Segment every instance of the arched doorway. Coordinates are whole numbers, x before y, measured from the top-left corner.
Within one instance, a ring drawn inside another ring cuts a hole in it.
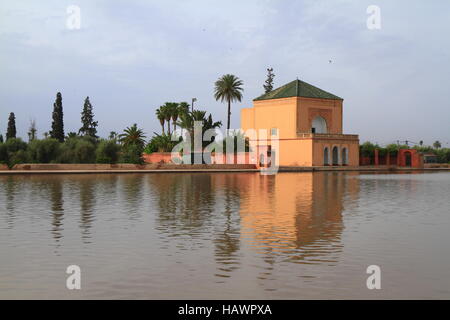
[[[348,153],[347,148],[344,147],[342,150],[342,155],[341,157],[342,161],[342,165],[348,165]]]
[[[339,150],[337,146],[335,146],[334,148],[333,146],[332,153],[332,164],[333,166],[338,165],[339,165]]]
[[[408,151],[404,153],[405,161],[405,166],[409,166],[408,167],[412,165],[412,161],[411,159],[412,157],[411,152]]]
[[[329,151],[328,147],[326,147],[324,148],[324,152],[323,156],[324,156],[323,162],[324,166],[328,166],[329,164]]]
[[[313,133],[327,133],[327,126],[326,121],[323,117],[319,116],[317,116],[312,120],[311,131]]]
[[[261,167],[265,167],[265,158],[264,154],[260,154],[259,159],[259,166]]]

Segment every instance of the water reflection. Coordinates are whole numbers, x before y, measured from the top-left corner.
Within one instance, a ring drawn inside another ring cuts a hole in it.
[[[216,284],[226,283],[251,266],[253,275],[265,290],[276,290],[268,283],[278,278],[282,265],[287,263],[306,264],[337,265],[342,251],[341,237],[344,227],[342,213],[347,206],[356,202],[359,196],[359,179],[353,179],[351,174],[331,173],[318,173],[280,174],[273,176],[266,176],[250,173],[236,173],[214,174],[199,173],[195,174],[172,174],[76,175],[35,176],[28,180],[15,177],[1,177],[4,190],[0,197],[5,200],[7,221],[13,221],[16,216],[15,209],[19,206],[23,209],[30,203],[42,208],[39,199],[44,199],[51,214],[51,234],[60,249],[55,253],[66,252],[61,244],[77,247],[71,232],[81,234],[81,243],[90,245],[78,249],[96,248],[107,245],[102,241],[111,237],[124,239],[129,232],[145,232],[137,237],[144,244],[133,242],[115,242],[119,247],[105,246],[106,255],[123,254],[136,251],[143,257],[157,253],[171,267],[191,261],[188,266],[194,274],[199,262]],[[21,202],[16,198],[21,184],[28,185],[30,197]],[[94,234],[93,230],[96,219],[97,223]],[[63,235],[67,240],[62,243]]]
[[[309,264],[336,264],[342,251],[341,236],[344,227],[342,217],[345,202],[354,203],[358,197],[359,192],[358,181],[351,174],[331,173],[305,173],[303,174],[279,174],[275,176],[266,176],[251,174],[198,174],[186,175],[174,174],[149,176],[148,180],[157,205],[157,227],[163,237],[180,238],[176,248],[186,249],[188,242],[190,251],[197,249],[195,242],[185,240],[200,237],[213,240],[214,248],[214,256],[217,266],[216,276],[220,278],[230,277],[233,271],[239,268],[241,262],[240,253],[242,240],[246,242],[264,260],[262,278],[270,277],[275,262],[291,262]],[[165,248],[169,248],[167,242]]]
[[[265,261],[272,265],[277,257],[283,261],[289,261],[303,263],[325,263],[333,264],[338,261],[338,255],[342,248],[340,240],[343,229],[342,213],[344,206],[344,196],[350,194],[354,201],[359,191],[356,179],[350,179],[348,175],[337,173],[303,173],[298,175],[286,174],[279,174],[275,176],[262,176],[247,180],[248,184],[241,201],[240,214],[245,236],[256,250],[265,256]]]
[[[4,196],[5,202],[4,202],[6,217],[6,221],[8,228],[14,228],[14,220],[16,219],[15,208],[15,199],[18,193],[19,188],[16,180],[11,175],[6,177],[2,177],[4,187],[5,197]]]
[[[122,195],[123,197],[122,201],[126,204],[126,213],[131,220],[137,220],[142,216],[142,212],[141,207],[143,203],[143,197],[145,190],[145,179],[143,175],[139,174],[125,174],[120,177],[120,188],[123,193]]]
[[[62,237],[63,224],[64,216],[63,183],[62,179],[56,177],[56,179],[49,179],[48,183],[45,185],[49,195],[50,206],[52,215],[52,227],[51,231],[54,239],[57,243]]]
[[[449,220],[447,195],[450,185],[449,173],[429,174],[360,174],[329,172],[310,173],[280,173],[274,176],[264,176],[252,173],[237,173],[77,175],[42,175],[0,176],[0,258],[0,282],[0,298],[39,298],[43,293],[52,298],[73,298],[61,282],[67,263],[78,263],[88,268],[85,288],[79,293],[86,298],[287,298],[374,298],[365,287],[367,264],[385,265],[385,276],[392,280],[382,294],[389,298],[445,298],[449,292],[448,272],[450,264],[448,241]]]
[[[183,235],[196,236],[205,232],[205,228],[210,228],[210,223],[211,215],[214,210],[215,200],[215,191],[211,181],[211,175],[205,174],[158,174],[149,177],[149,182],[150,188],[156,198],[158,229],[163,232],[175,237]]]
[[[240,248],[240,221],[239,210],[241,193],[239,183],[240,181],[239,176],[249,176],[245,174],[237,174],[235,175],[222,175],[212,176],[216,190],[220,193],[221,198],[217,207],[220,208],[217,213],[215,226],[214,237],[213,241],[215,246],[215,258],[217,265],[217,271],[215,275],[220,278],[226,278],[230,277],[232,272],[239,268],[240,262],[239,252]]]
[[[81,236],[84,244],[90,243],[91,233],[92,224],[94,220],[94,210],[93,210],[95,203],[95,189],[96,181],[90,176],[83,176],[76,179],[76,185],[78,189],[79,194],[80,208],[80,219],[79,223],[81,231]]]

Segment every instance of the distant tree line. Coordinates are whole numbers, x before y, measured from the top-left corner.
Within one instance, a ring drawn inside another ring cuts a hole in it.
[[[44,139],[38,139],[36,122],[31,120],[28,132],[28,143],[17,137],[16,124],[16,118],[13,112],[9,114],[6,139],[0,134],[0,163],[6,164],[11,167],[20,163],[143,163],[142,153],[163,152],[170,152],[182,137],[173,142],[171,135],[179,126],[182,130],[193,131],[194,121],[201,121],[203,125],[203,130],[221,128],[222,121],[213,121],[211,113],[207,116],[206,111],[189,109],[190,105],[186,102],[167,102],[156,110],[156,116],[161,125],[161,134],[155,133],[147,144],[144,132],[135,124],[127,128],[120,134],[112,131],[107,139],[99,138],[97,134],[98,122],[94,120],[93,107],[88,97],[86,97],[81,114],[81,126],[78,132],[71,132],[65,133],[63,102],[62,94],[58,92],[53,106],[51,126],[51,130],[43,133]],[[231,74],[225,74],[214,83],[214,99],[227,103],[227,129],[230,129],[231,117],[231,102],[241,101],[243,96],[243,81]],[[269,68],[264,87],[266,93],[273,89],[273,69]],[[215,143],[224,143],[231,139],[235,141],[245,137],[232,134]],[[214,141],[214,136],[211,141],[204,141],[205,146]],[[246,141],[246,148],[248,151],[248,141]]]
[[[142,130],[135,124],[125,129],[121,135],[112,131],[107,139],[98,138],[97,132],[98,122],[94,120],[93,107],[88,97],[86,97],[81,114],[81,126],[78,132],[70,132],[65,136],[64,129],[64,121],[62,95],[58,91],[53,107],[51,129],[48,133],[44,133],[44,139],[38,139],[36,123],[32,119],[28,133],[28,143],[17,137],[15,113],[11,112],[8,119],[6,139],[0,134],[0,163],[6,164],[10,167],[20,163],[143,163],[142,155],[145,145],[145,136]]]

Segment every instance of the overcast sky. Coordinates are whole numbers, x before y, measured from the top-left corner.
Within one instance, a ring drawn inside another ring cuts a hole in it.
[[[214,81],[223,74],[232,73],[244,81],[244,100],[232,105],[232,127],[240,127],[240,108],[252,106],[252,99],[262,94],[267,67],[274,67],[275,88],[298,78],[344,98],[344,132],[360,134],[360,139],[383,143],[403,140],[432,142],[439,139],[448,148],[450,139],[450,1],[379,1],[297,1],[256,0],[234,1],[130,1],[61,1],[9,1],[0,2],[0,131],[5,135],[8,113],[16,113],[18,135],[25,138],[30,119],[36,119],[39,136],[50,129],[52,107],[57,91],[62,92],[66,133],[80,128],[80,113],[85,97],[89,95],[99,126],[99,134],[106,137],[111,130],[120,131],[136,122],[149,136],[155,131],[160,133],[160,126],[154,115],[155,109],[167,101],[189,101],[194,97],[198,98],[197,106],[212,113],[214,118],[226,124],[226,106],[213,99]],[[366,11],[369,5],[378,5],[381,10],[381,30],[368,30],[366,22],[369,15]],[[81,29],[67,29],[68,5],[77,5],[81,10]]]

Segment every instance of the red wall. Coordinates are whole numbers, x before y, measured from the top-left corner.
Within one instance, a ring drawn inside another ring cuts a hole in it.
[[[171,161],[171,153],[164,153],[160,152],[162,153],[143,154],[144,162],[149,163],[170,163]]]
[[[360,156],[360,166],[373,165],[377,166],[380,165],[396,165],[402,167],[406,167],[406,158],[405,154],[410,151],[411,155],[411,168],[423,168],[423,158],[422,154],[415,149],[400,149],[397,155],[393,155],[391,154],[383,156],[380,156],[378,150],[375,150],[374,157],[368,157]]]
[[[256,164],[256,160],[252,157],[251,153],[245,152],[246,153],[229,154],[229,155],[222,153],[212,153],[211,158],[212,164]],[[172,157],[171,153],[160,153],[157,152],[149,154],[143,154],[144,161],[147,163],[172,163]]]
[[[411,155],[411,167],[416,168],[423,168],[423,156],[417,150],[413,149],[400,149],[398,153],[397,160],[397,165],[402,167],[406,166],[406,154],[409,152]]]

